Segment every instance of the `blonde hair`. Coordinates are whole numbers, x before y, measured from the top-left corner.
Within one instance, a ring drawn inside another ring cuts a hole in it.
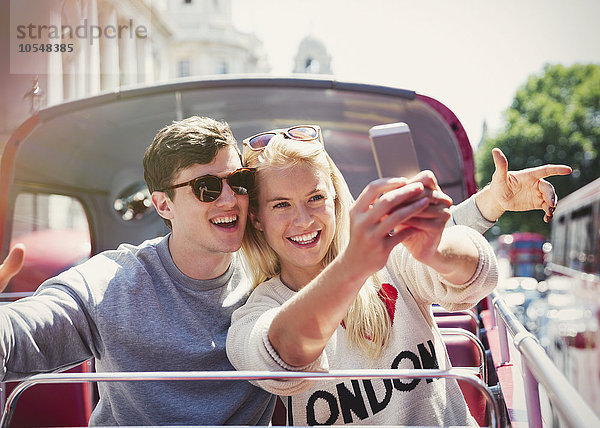
[[[257,188],[250,192],[250,211],[256,213],[258,201],[257,194],[259,190],[261,170],[268,168],[288,169],[300,164],[307,164],[326,173],[331,179],[332,192],[335,196],[334,202],[336,219],[334,237],[322,262],[325,268],[347,245],[349,240],[350,222],[349,212],[353,199],[345,180],[333,161],[320,144],[311,142],[303,142],[287,139],[282,135],[276,135],[269,143],[267,147],[259,151],[254,151],[244,148],[243,162],[245,166],[257,168]],[[343,320],[349,340],[359,349],[374,357],[379,355],[389,340],[391,328],[391,320],[384,303],[379,295],[381,284],[375,273],[364,284]],[[242,252],[253,287],[282,273],[277,253],[270,247],[261,231],[248,222],[242,244]]]

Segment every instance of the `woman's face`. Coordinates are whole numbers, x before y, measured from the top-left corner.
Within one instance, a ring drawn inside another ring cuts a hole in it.
[[[282,276],[286,280],[304,284],[318,274],[322,269],[322,261],[328,250],[335,234],[335,212],[333,188],[329,176],[324,172],[305,163],[285,169],[264,169],[258,175],[258,211],[250,216],[255,227],[263,232],[268,243],[279,256]]]

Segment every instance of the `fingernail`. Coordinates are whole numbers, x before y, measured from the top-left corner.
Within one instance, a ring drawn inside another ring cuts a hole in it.
[[[549,210],[549,216],[553,216],[552,215],[555,210],[555,207],[554,206],[550,206],[548,210]]]

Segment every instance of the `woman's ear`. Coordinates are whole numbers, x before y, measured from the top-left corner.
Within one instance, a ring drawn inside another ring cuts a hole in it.
[[[255,229],[260,230],[258,231],[263,231],[263,230],[262,226],[258,217],[255,213],[250,211],[249,213],[249,217],[251,222]]]
[[[154,191],[151,196],[152,202],[156,210],[161,217],[165,219],[171,220],[174,216],[170,202],[170,198],[164,192]]]

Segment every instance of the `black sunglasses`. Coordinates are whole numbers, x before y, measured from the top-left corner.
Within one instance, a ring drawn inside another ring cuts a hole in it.
[[[165,190],[174,189],[190,185],[196,197],[203,202],[212,202],[218,199],[221,194],[223,186],[223,180],[226,180],[231,189],[238,195],[247,195],[254,184],[255,168],[239,168],[234,171],[225,177],[220,177],[213,175],[205,175],[198,177],[186,182],[170,186],[160,191],[164,192]]]
[[[282,134],[288,138],[299,141],[309,141],[318,140],[322,146],[323,144],[322,134],[320,127],[316,125],[299,125],[284,129],[277,129],[259,133],[243,140],[243,144],[253,150],[260,150],[265,148],[273,137],[279,134]]]

